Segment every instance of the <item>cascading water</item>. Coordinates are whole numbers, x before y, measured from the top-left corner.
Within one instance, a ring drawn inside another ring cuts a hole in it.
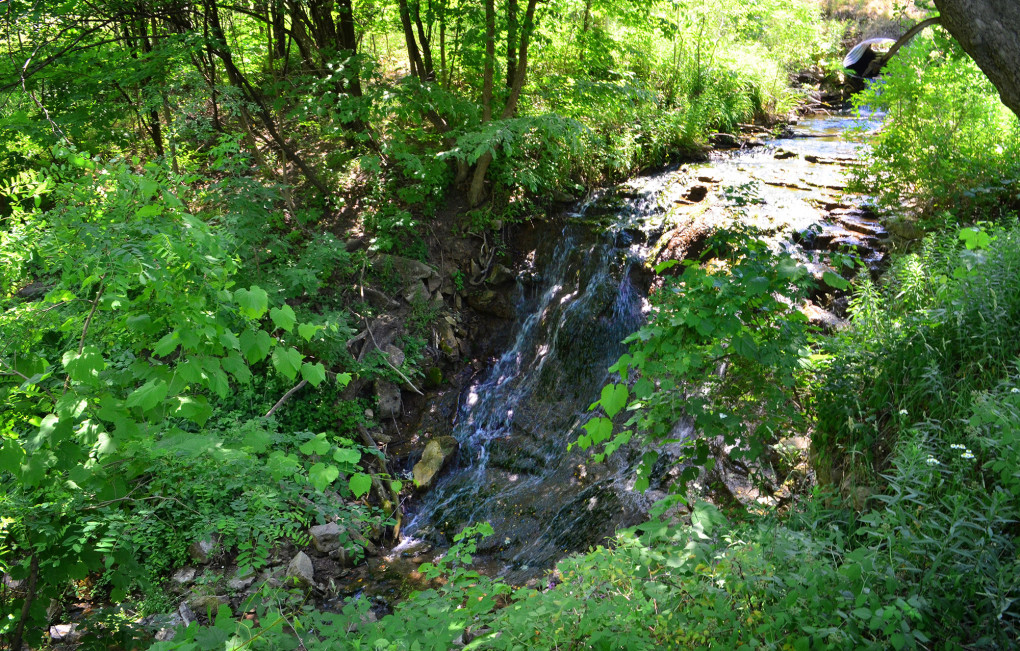
[[[584,451],[566,449],[590,416],[588,408],[609,378],[607,368],[625,351],[621,341],[643,323],[645,309],[644,234],[715,211],[721,224],[730,218],[726,206],[733,188],[756,185],[757,199],[740,217],[771,230],[778,246],[792,251],[791,234],[821,222],[831,242],[848,241],[852,247],[882,236],[876,222],[860,218],[860,209],[844,204],[838,190],[841,163],[822,157],[852,157],[853,151],[839,136],[850,125],[847,118],[818,118],[801,124],[799,138],[774,141],[768,149],[713,155],[712,161],[633,180],[625,192],[597,197],[566,217],[562,232],[538,245],[533,264],[542,281],[518,288],[517,318],[511,346],[481,379],[464,391],[452,434],[460,441],[457,459],[433,488],[417,503],[403,532],[411,539],[424,539],[445,547],[465,525],[489,521],[496,534],[481,543],[479,551],[514,582],[526,579],[547,568],[566,553],[599,544],[619,527],[642,521],[652,499],[631,489],[637,451],[624,449],[604,464],[590,465]],[[822,258],[801,246],[794,254],[809,264]]]
[[[485,545],[506,571],[519,578],[542,569],[565,552],[582,549],[609,536],[620,523],[639,519],[645,499],[634,492],[632,504],[624,497],[629,474],[618,464],[588,470],[582,452],[567,453],[567,446],[588,418],[587,407],[596,399],[607,377],[607,369],[624,351],[621,341],[643,323],[643,292],[633,278],[640,274],[641,250],[622,229],[627,222],[647,217],[641,212],[655,209],[647,197],[631,200],[609,230],[598,234],[586,219],[589,204],[570,217],[559,238],[551,238],[536,253],[536,268],[542,269],[541,282],[530,288],[519,286],[518,314],[522,315],[514,331],[513,344],[485,376],[465,392],[453,432],[460,444],[457,464],[426,496],[404,531],[409,535],[442,539],[459,531],[465,524],[488,521],[497,532]]]

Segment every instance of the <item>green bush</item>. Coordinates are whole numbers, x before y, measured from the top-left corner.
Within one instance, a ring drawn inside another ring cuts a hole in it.
[[[920,36],[890,61],[882,78],[854,99],[857,106],[887,111],[882,129],[868,141],[872,144],[866,156],[866,166],[857,169],[854,188],[876,195],[882,207],[910,206],[936,225],[948,208],[960,219],[990,209],[996,209],[1000,201],[1020,201],[1020,123],[1015,115],[1002,104],[994,87],[958,44],[936,28],[934,35]]]

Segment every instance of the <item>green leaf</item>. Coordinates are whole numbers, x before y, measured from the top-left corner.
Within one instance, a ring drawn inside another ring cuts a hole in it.
[[[318,433],[315,437],[299,446],[299,450],[302,454],[309,455],[315,454],[318,455],[324,455],[330,450],[331,446],[324,433]]]
[[[151,380],[135,390],[127,397],[126,404],[127,408],[140,407],[143,411],[147,411],[158,405],[165,399],[168,389],[167,383],[163,380]]]
[[[825,284],[835,289],[843,291],[847,290],[850,286],[849,282],[841,276],[831,271],[825,271],[823,274],[822,279]]]
[[[290,332],[296,322],[296,316],[292,308],[285,303],[282,308],[271,308],[270,314],[271,319],[277,328]]]
[[[313,486],[319,491],[323,491],[331,485],[339,476],[340,471],[335,465],[328,465],[320,462],[315,464],[310,468],[308,473],[309,479]]]
[[[90,345],[84,347],[80,354],[74,351],[67,351],[62,357],[62,362],[68,375],[72,381],[81,382],[86,382],[98,377],[98,372],[106,368],[106,364],[99,349],[95,346]]]
[[[246,330],[240,337],[241,350],[249,364],[254,364],[266,358],[272,346],[273,340],[269,334],[263,330]]]
[[[267,292],[254,284],[250,289],[240,289],[235,292],[234,297],[237,302],[242,315],[255,319],[261,318],[265,313],[268,308],[268,296]]]
[[[290,380],[295,379],[298,373],[301,368],[303,355],[296,348],[288,348],[278,347],[273,351],[272,362],[275,369]]]
[[[322,328],[322,326],[306,323],[298,324],[298,334],[307,341],[310,341],[315,334]]]
[[[629,394],[626,386],[621,384],[606,385],[602,390],[601,394],[600,403],[609,418],[613,418],[618,413],[626,406]]]
[[[357,473],[350,478],[349,482],[349,486],[356,499],[368,493],[372,485],[372,481],[369,475],[362,473]]]
[[[307,362],[302,364],[300,370],[302,378],[310,383],[313,387],[317,387],[326,377],[326,372],[323,364],[319,363],[313,364]]]
[[[209,419],[213,414],[213,410],[204,396],[200,396],[188,397],[182,396],[177,398],[178,405],[172,414],[187,419],[202,427]]]
[[[334,453],[333,457],[336,462],[342,464],[357,464],[360,460],[362,456],[360,451],[352,448],[338,448]]]
[[[608,440],[612,434],[612,421],[606,418],[597,417],[590,420],[583,427],[588,433],[591,444],[597,445],[602,442]],[[586,448],[587,446],[582,445],[582,448]]]

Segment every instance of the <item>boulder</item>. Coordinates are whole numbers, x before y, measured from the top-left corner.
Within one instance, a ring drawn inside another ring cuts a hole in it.
[[[228,580],[226,584],[229,589],[235,593],[239,593],[245,590],[254,583],[256,577],[252,574],[244,576],[237,574],[232,579]]]
[[[314,585],[314,567],[310,558],[303,552],[298,552],[288,565],[286,572],[286,578],[297,582],[298,584],[306,587]]]
[[[450,436],[442,436],[429,441],[425,448],[421,459],[413,468],[412,472],[415,485],[420,488],[425,488],[429,486],[436,475],[440,472],[457,448],[458,444],[457,440]]]
[[[515,275],[507,266],[500,264],[495,264],[487,280],[491,285],[500,285],[512,282],[515,280]]]
[[[329,553],[339,549],[342,545],[340,538],[341,530],[337,523],[332,522],[322,525],[313,526],[309,529],[309,533],[312,543],[316,550],[322,553]]]
[[[424,282],[420,280],[415,280],[408,285],[403,291],[402,296],[408,303],[414,303],[418,301],[427,301],[431,295]]]
[[[499,293],[493,290],[484,290],[471,293],[467,297],[467,303],[473,308],[479,312],[509,320],[514,318],[515,314],[515,310],[506,297]]]
[[[208,594],[200,592],[196,592],[189,596],[187,600],[187,606],[195,612],[202,614],[211,613],[215,615],[218,611],[220,605],[229,605],[229,598],[225,595]]]
[[[405,360],[405,353],[393,344],[387,344],[380,349],[388,356],[389,363],[399,369],[403,364]]]
[[[402,407],[402,401],[399,387],[392,383],[384,380],[375,380],[375,391],[378,403],[378,416],[380,419],[395,418],[401,415]]]
[[[179,591],[194,581],[197,572],[195,568],[191,567],[183,567],[176,571],[171,578],[171,586],[174,591]]]
[[[209,562],[216,547],[216,542],[211,536],[203,539],[195,541],[189,546],[189,554],[192,560],[199,564],[205,564]]]
[[[397,277],[416,280],[424,280],[431,276],[436,272],[430,266],[422,262],[396,255],[379,254],[372,262],[375,270],[385,272],[392,271]]]
[[[739,138],[733,134],[721,133],[717,133],[710,136],[709,140],[712,145],[717,148],[736,148],[740,147],[741,143]]]

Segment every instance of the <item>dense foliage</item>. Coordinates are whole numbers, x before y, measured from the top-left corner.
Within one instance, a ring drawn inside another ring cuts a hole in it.
[[[345,560],[358,561],[374,536],[399,528],[401,481],[391,475],[367,431],[373,406],[360,389],[372,380],[414,378],[432,308],[416,303],[401,365],[380,354],[354,357],[347,344],[376,311],[355,288],[392,270],[370,268],[364,247],[422,259],[432,218],[451,207],[465,210],[464,231],[531,216],[552,203],[703,147],[709,135],[791,112],[802,98],[789,79],[798,69],[826,67],[842,32],[809,1],[739,0],[640,3],[587,0],[353,2],[345,0],[218,4],[213,1],[55,3],[8,0],[3,4],[5,56],[0,66],[0,495],[0,639],[13,647],[42,645],[55,609],[74,598],[97,604],[85,646],[138,645],[138,616],[174,609],[164,583],[200,540],[254,578],[282,544],[306,545],[309,524],[337,522]],[[1018,200],[1020,129],[980,72],[938,33],[904,51],[859,102],[889,112],[856,181],[882,204],[930,227],[951,225],[898,258],[879,284],[863,276],[853,287],[850,327],[827,340],[814,339],[798,307],[810,282],[804,270],[739,226],[714,236],[701,259],[664,267],[648,324],[633,335],[578,444],[602,457],[639,441],[649,449],[636,482],[647,488],[660,449],[682,442],[663,518],[622,533],[613,545],[566,559],[540,589],[515,587],[471,569],[477,536],[492,532],[483,522],[466,529],[442,559],[420,570],[432,583],[380,619],[358,598],[329,613],[309,608],[303,595],[260,582],[243,619],[225,607],[155,648],[545,649],[576,648],[1002,648],[1018,640],[1016,523],[1020,515],[1020,370],[1017,344],[1020,231],[1006,215]],[[811,432],[813,463],[826,486],[783,513],[722,513],[687,489],[710,465],[709,444],[756,469],[771,465],[782,437]]]

